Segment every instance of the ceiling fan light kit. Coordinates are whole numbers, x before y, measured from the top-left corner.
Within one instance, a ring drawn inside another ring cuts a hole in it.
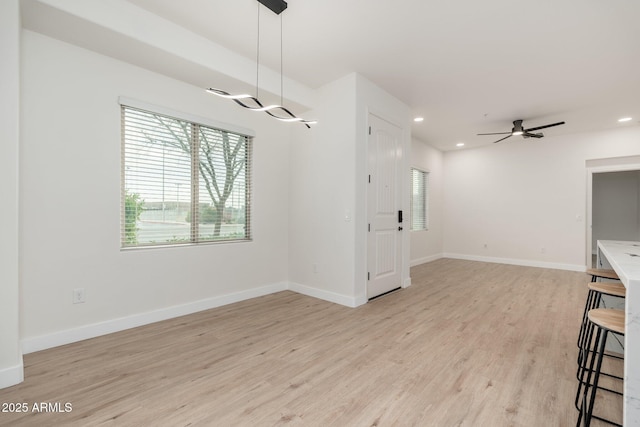
[[[502,141],[513,136],[523,136],[523,138],[540,138],[544,137],[544,133],[532,133],[535,131],[547,128],[565,124],[564,121],[531,128],[525,129],[522,127],[523,120],[520,119],[513,122],[513,127],[511,132],[488,133],[476,134],[479,135],[508,135],[494,142],[497,143]]]
[[[288,109],[282,105],[275,105],[275,104],[264,106],[258,98],[259,88],[258,82],[259,72],[259,5],[258,7],[258,33],[257,48],[256,71],[256,96],[245,94],[234,95],[224,90],[209,87],[206,91],[217,96],[234,101],[238,105],[252,111],[260,111],[265,113],[278,120],[285,122],[299,122],[310,128],[309,124],[314,124],[318,122],[314,120],[305,120],[296,116]],[[278,16],[288,7],[286,1],[280,0],[256,0],[261,4],[268,8]],[[281,19],[281,38],[280,42],[281,52],[280,51],[281,67],[280,73],[281,81],[281,104],[283,103],[283,84],[282,61],[282,16]]]

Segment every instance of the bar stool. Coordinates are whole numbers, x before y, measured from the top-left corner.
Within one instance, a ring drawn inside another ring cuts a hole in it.
[[[591,282],[595,282],[599,279],[607,279],[621,281],[618,275],[613,269],[605,269],[591,268],[586,270],[587,274],[591,274]],[[622,284],[618,284],[618,285],[610,287],[603,285],[603,290],[600,291],[600,299],[598,303],[598,306],[602,305],[602,296],[604,295],[624,298],[626,294],[626,288]],[[606,283],[612,283],[611,281]]]
[[[619,277],[615,271],[611,269],[606,269],[590,268],[586,270],[587,274],[591,275],[591,281],[592,283],[597,281],[597,279],[601,279],[620,280]],[[593,301],[598,303],[588,308],[587,306],[589,303],[589,298],[594,296],[590,289],[587,299],[587,304],[584,311],[582,325],[580,330],[579,337],[583,335],[584,328],[586,327],[587,321],[587,315],[588,309],[595,308],[601,304],[602,300],[602,295],[615,296],[619,296],[624,297],[624,295],[618,295],[619,291],[612,295],[600,291],[599,300]],[[620,285],[617,289],[624,289],[624,285]],[[577,345],[579,346],[580,337]]]
[[[620,280],[619,277],[615,271],[610,269],[604,269],[590,268],[586,270],[586,273],[592,276],[591,282],[595,282],[597,278],[602,278],[616,280]]]
[[[593,415],[593,409],[600,375],[607,337],[609,333],[613,333],[624,336],[625,328],[625,315],[623,310],[595,308],[589,311],[588,316],[589,323],[587,333],[588,337],[585,343],[583,362],[583,367],[577,393],[576,400],[578,400],[582,384],[585,385],[576,426],[579,427],[584,420],[584,426],[588,427],[592,419],[598,419],[617,426],[621,425],[600,417]],[[593,343],[593,351],[590,351],[592,341]],[[594,329],[596,332],[594,341],[593,339]],[[593,354],[589,360],[588,354]],[[586,380],[584,377],[586,372]]]
[[[597,308],[601,305],[602,296],[604,295],[621,298],[626,298],[626,289],[623,284],[615,282],[597,282],[593,281],[587,284],[589,289],[583,313],[583,317],[579,333],[577,344],[578,348],[582,348],[586,333],[585,334],[588,322],[588,311]],[[580,365],[580,359],[581,355],[579,353],[578,360],[578,365]]]
[[[626,290],[622,284],[618,284],[618,286],[608,287],[606,285],[599,289],[592,289],[590,286],[586,302],[581,325],[579,332],[577,343],[578,348],[581,348],[581,342],[583,341],[587,324],[587,314],[589,310],[600,306],[602,302],[602,295],[618,297],[625,297],[626,293]],[[599,278],[602,279],[620,280],[619,277],[615,271],[611,269],[606,269],[590,268],[586,270],[587,274],[591,275],[591,283],[595,283]],[[581,353],[579,353],[577,362],[580,366],[581,357]],[[605,282],[609,284],[613,282]]]
[[[618,283],[588,282],[589,293],[585,307],[585,315],[578,342],[579,353],[578,351],[576,378],[580,383],[576,395],[575,406],[578,410],[579,396],[582,385],[583,370],[586,369],[586,364],[582,362],[594,351],[589,347],[591,337],[588,334],[588,327],[589,323],[588,314],[591,310],[598,308],[601,297],[605,295],[624,298],[626,293],[626,289],[622,284]],[[624,378],[605,372],[601,372],[600,374],[620,380]],[[610,354],[605,354],[605,356],[616,359],[623,359],[623,357]],[[613,393],[620,394],[620,393],[606,388],[600,387],[602,389]]]

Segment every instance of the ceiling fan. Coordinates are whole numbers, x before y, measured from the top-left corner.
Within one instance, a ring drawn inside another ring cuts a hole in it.
[[[490,133],[476,134],[479,135],[508,135],[498,140],[493,142],[496,143],[502,141],[512,136],[516,136],[521,135],[525,138],[541,138],[544,136],[543,133],[532,133],[532,132],[543,129],[551,127],[565,124],[564,121],[546,125],[525,129],[522,126],[523,120],[514,120],[513,123],[513,127],[511,132]]]

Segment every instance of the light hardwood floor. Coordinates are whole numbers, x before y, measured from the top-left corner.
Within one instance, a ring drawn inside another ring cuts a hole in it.
[[[25,382],[0,391],[0,402],[27,403],[47,402],[73,405],[70,413],[0,414],[0,426],[91,426],[95,425],[168,426],[272,426],[277,425],[348,426],[575,426],[576,413],[573,403],[576,387],[576,337],[586,294],[587,276],[583,273],[445,259],[411,268],[412,286],[353,309],[289,292],[283,292],[25,356]],[[599,410],[612,418],[621,419],[621,398],[599,401]]]

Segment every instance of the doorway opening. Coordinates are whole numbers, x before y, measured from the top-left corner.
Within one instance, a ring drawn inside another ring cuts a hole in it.
[[[625,240],[636,241],[640,240],[640,156],[630,156],[617,158],[591,160],[587,160],[587,192],[586,267],[596,267],[597,240]]]

